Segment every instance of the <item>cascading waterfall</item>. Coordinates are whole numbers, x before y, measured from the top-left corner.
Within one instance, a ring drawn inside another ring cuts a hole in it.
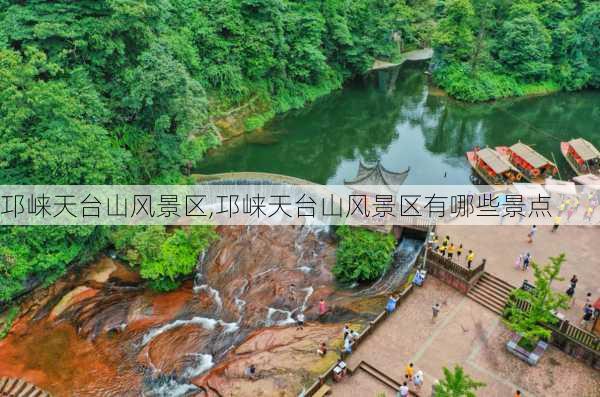
[[[404,238],[396,248],[393,255],[393,262],[388,271],[384,274],[373,284],[367,288],[357,292],[354,296],[380,295],[392,292],[399,287],[415,264],[418,255],[424,243],[422,240]]]

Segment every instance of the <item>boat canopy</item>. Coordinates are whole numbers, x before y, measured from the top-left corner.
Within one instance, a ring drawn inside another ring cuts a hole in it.
[[[576,195],[577,193],[576,186],[574,182],[558,180],[553,178],[547,178],[544,183],[544,187],[546,191],[560,194],[571,195]]]
[[[513,169],[512,165],[495,151],[489,148],[484,148],[476,152],[477,157],[487,165],[493,172],[497,174],[501,174],[505,172]]]
[[[523,197],[529,198],[548,197],[548,193],[542,186],[538,184],[524,183],[515,183],[511,186],[515,189],[517,193]]]
[[[600,159],[600,151],[594,147],[591,143],[586,140],[582,138],[576,138],[568,142],[570,146],[583,161],[587,161],[595,159]]]
[[[583,185],[590,188],[594,190],[600,190],[600,176],[599,176],[592,174],[584,174],[586,175],[577,176],[573,178],[574,179],[572,180],[578,184]]]
[[[540,168],[544,167],[549,164],[554,165],[549,160],[534,150],[529,146],[520,142],[518,142],[510,147],[511,151],[526,162],[533,168]]]

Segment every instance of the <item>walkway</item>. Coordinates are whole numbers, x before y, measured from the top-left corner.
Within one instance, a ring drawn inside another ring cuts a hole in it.
[[[487,386],[479,391],[478,396],[500,397],[511,396],[518,387],[527,397],[536,396],[562,395],[586,397],[597,396],[600,389],[600,375],[594,370],[551,346],[537,367],[531,367],[506,351],[505,344],[511,334],[504,326],[499,317],[435,278],[428,278],[424,287],[417,289],[398,307],[397,311],[360,344],[348,360],[350,367],[363,360],[399,381],[404,377],[404,368],[409,361],[425,372],[425,384],[421,391],[420,396],[430,396],[432,383],[443,376],[442,367],[459,364],[475,379],[485,382]],[[365,374],[360,373],[333,386],[333,396],[362,395],[372,397],[384,392],[387,396],[393,396],[392,391]],[[431,307],[434,302],[442,302],[442,309],[436,323],[431,321]]]
[[[563,312],[568,320],[577,325],[582,318],[586,292],[591,292],[594,300],[600,297],[600,255],[598,255],[598,242],[600,242],[600,227],[578,226],[561,226],[556,233],[550,233],[551,227],[539,227],[533,244],[527,243],[528,226],[438,226],[437,231],[440,236],[449,235],[454,244],[463,244],[465,254],[470,248],[476,252],[475,264],[480,264],[482,257],[487,259],[486,270],[515,286],[520,286],[524,279],[533,280],[533,271],[524,272],[515,268],[515,260],[520,253],[528,252],[532,254],[533,260],[543,264],[547,262],[549,256],[556,256],[564,251],[567,261],[563,264],[562,275],[566,280],[557,282],[553,285],[557,291],[565,292],[569,285],[570,279],[575,273],[579,280],[576,290],[574,303],[570,309]]]
[[[431,59],[433,55],[433,49],[429,48],[425,48],[407,52],[401,54],[401,60],[396,63],[392,63],[376,59],[373,64],[373,66],[368,71],[381,70],[398,66],[402,64],[407,61],[419,61],[424,60]]]

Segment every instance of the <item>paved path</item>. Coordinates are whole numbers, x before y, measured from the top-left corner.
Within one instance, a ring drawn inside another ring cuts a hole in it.
[[[539,226],[533,244],[527,243],[528,226],[440,226],[437,230],[440,236],[449,235],[455,244],[463,244],[464,248],[463,258],[469,249],[474,249],[476,256],[475,264],[479,264],[482,258],[487,258],[486,270],[495,275],[516,286],[520,286],[524,279],[533,280],[533,271],[524,272],[515,268],[515,261],[519,253],[531,252],[534,261],[545,264],[550,256],[555,256],[564,252],[567,259],[563,266],[562,274],[565,280],[554,283],[555,290],[565,292],[569,285],[570,279],[575,273],[579,280],[575,293],[575,299],[570,309],[563,312],[570,321],[577,325],[583,316],[583,307],[587,292],[591,292],[594,302],[600,295],[600,227],[584,226],[561,226],[556,233],[550,233],[551,226]]]
[[[501,397],[512,396],[518,387],[527,397],[559,395],[585,397],[599,396],[600,390],[600,377],[599,373],[551,346],[537,367],[531,367],[507,352],[505,346],[510,334],[501,321],[499,317],[435,278],[429,278],[423,287],[416,290],[398,307],[397,311],[369,336],[347,360],[351,366],[363,360],[398,380],[403,379],[405,364],[412,362],[425,373],[425,383],[420,396],[429,396],[433,382],[443,376],[442,367],[459,364],[475,379],[485,382],[487,386],[479,391],[477,395],[489,397]],[[389,396],[393,396],[392,392],[365,373],[361,373],[333,386],[333,396],[376,396],[382,392]],[[442,302],[442,309],[436,322],[431,321],[431,305],[435,302]]]

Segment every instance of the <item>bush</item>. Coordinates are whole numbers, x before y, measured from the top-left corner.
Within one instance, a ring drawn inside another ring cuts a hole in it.
[[[392,235],[375,232],[360,228],[353,228],[346,226],[342,226],[335,231],[341,239],[336,252],[336,263],[333,269],[334,274],[341,282],[356,282],[373,281],[380,277],[389,267],[395,247],[395,240]]]
[[[150,287],[158,291],[169,291],[177,288],[182,278],[193,273],[199,254],[219,237],[211,226],[193,226],[186,228],[180,228],[168,233],[164,226],[148,226],[146,227],[125,227],[117,229],[112,236],[114,244],[120,255],[131,263],[140,267],[140,274],[144,279],[149,280]]]

